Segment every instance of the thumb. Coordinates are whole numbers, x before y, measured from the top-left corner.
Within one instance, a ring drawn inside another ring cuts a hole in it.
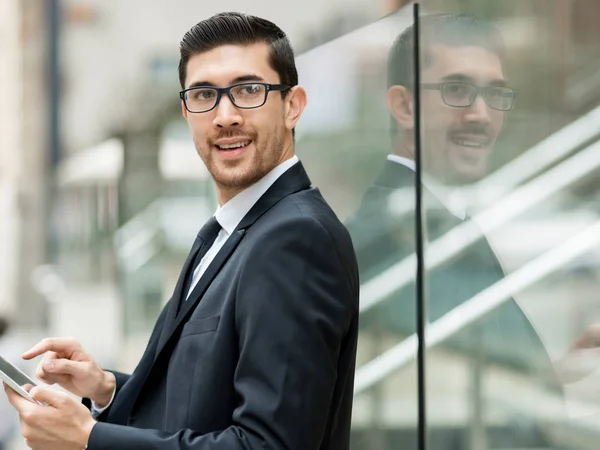
[[[40,386],[36,386],[29,391],[30,396],[36,401],[40,403],[55,407],[57,406],[62,398],[61,393],[49,388]]]
[[[85,370],[84,363],[76,362],[66,359],[51,359],[44,363],[43,367],[44,371],[51,374],[62,375],[70,375],[75,377],[84,375]]]

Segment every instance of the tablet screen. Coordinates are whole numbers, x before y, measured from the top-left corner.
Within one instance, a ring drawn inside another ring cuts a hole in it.
[[[14,380],[20,387],[24,385],[29,384],[35,385],[34,381],[29,378],[0,355],[0,371],[4,372],[7,376]]]

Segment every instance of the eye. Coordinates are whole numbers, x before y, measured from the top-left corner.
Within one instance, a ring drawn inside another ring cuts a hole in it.
[[[491,88],[488,90],[488,94],[489,98],[494,99],[500,99],[506,96],[505,91],[505,90],[501,88]]]
[[[193,99],[202,101],[214,99],[216,95],[215,91],[211,89],[198,89],[193,91],[192,92],[192,97]]]
[[[456,83],[452,83],[454,84],[448,84],[446,87],[446,93],[455,96],[463,96],[468,95],[470,90],[468,85]]]
[[[246,84],[248,85],[239,86],[238,90],[238,94],[247,96],[250,95],[255,95],[259,93],[262,89],[263,87],[262,85],[254,84]]]

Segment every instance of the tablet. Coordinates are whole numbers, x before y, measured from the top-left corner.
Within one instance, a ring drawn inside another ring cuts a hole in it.
[[[30,401],[36,403],[28,393],[22,386],[29,384],[36,387],[36,383],[32,380],[20,370],[0,355],[0,379],[20,395]]]

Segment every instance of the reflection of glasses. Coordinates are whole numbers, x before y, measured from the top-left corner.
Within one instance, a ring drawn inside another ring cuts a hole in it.
[[[452,107],[469,107],[474,103],[478,95],[481,95],[484,100],[489,107],[496,110],[503,111],[511,110],[514,106],[516,94],[513,89],[505,86],[489,86],[481,87],[463,82],[444,82],[446,83],[426,84],[422,84],[421,87],[427,90],[439,90],[445,104]]]
[[[224,88],[220,88],[203,86],[189,88],[180,92],[180,97],[183,101],[187,110],[192,113],[200,113],[207,112],[213,109],[218,105],[223,94],[226,94],[235,106],[242,109],[249,109],[261,107],[266,103],[268,93],[271,91],[284,91],[292,87],[286,84],[271,84],[252,82],[254,83],[243,83]]]

